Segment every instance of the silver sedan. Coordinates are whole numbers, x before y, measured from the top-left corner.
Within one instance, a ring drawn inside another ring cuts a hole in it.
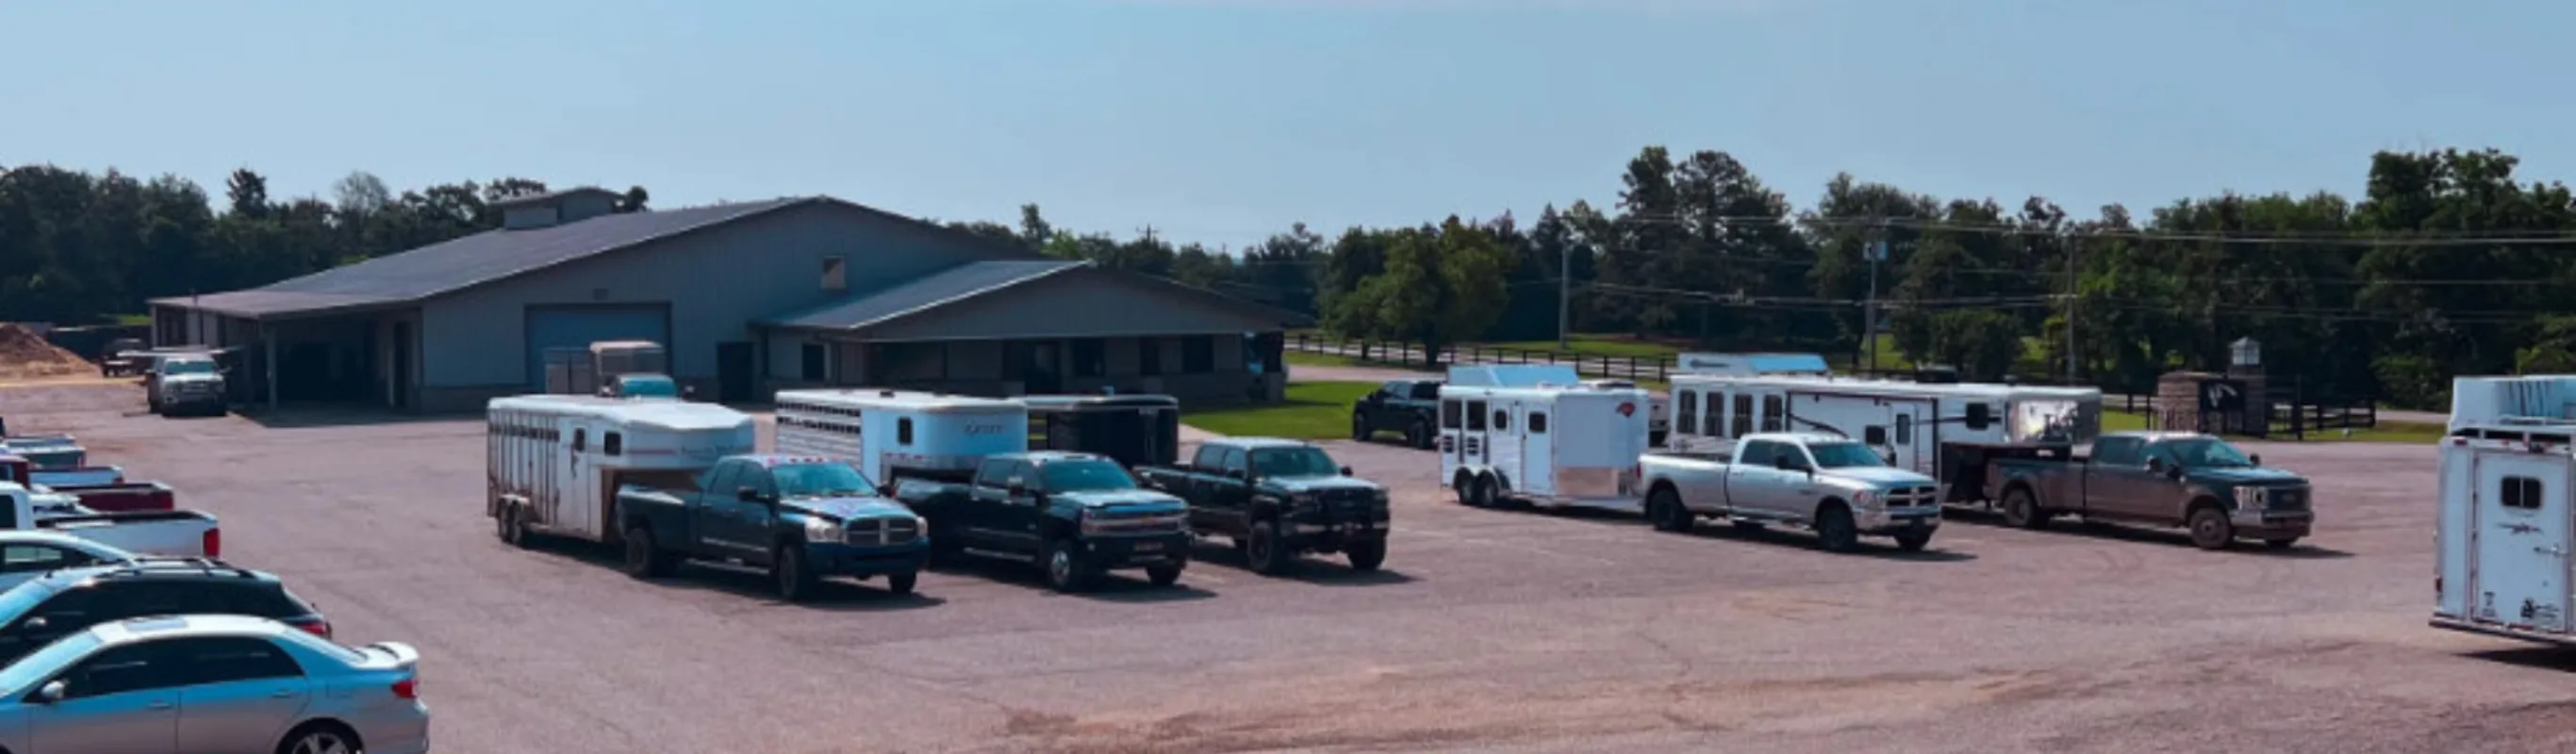
[[[429,751],[429,710],[417,699],[416,650],[402,643],[381,643],[362,648],[344,647],[282,623],[243,616],[188,615],[134,619],[100,624],[62,638],[0,671],[0,748],[30,754],[203,754],[274,751],[295,754],[417,754]]]

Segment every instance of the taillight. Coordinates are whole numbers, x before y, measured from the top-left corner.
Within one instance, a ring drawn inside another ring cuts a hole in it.
[[[296,627],[316,636],[325,639],[332,639],[332,626],[325,620],[316,620],[296,623]]]
[[[416,678],[406,678],[391,685],[391,692],[399,698],[409,700],[416,699]]]
[[[201,535],[201,547],[204,557],[211,559],[219,559],[221,555],[221,541],[220,530],[216,528],[210,528]]]

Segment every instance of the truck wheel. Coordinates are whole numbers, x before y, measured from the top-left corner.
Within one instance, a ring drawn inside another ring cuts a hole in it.
[[[887,589],[890,593],[898,595],[909,595],[915,593],[919,573],[907,571],[887,575]]]
[[[1257,573],[1265,575],[1276,575],[1285,571],[1294,556],[1286,552],[1280,541],[1276,523],[1265,520],[1254,523],[1246,539],[1244,550],[1248,567]]]
[[[1821,548],[1829,552],[1841,553],[1853,551],[1858,546],[1858,532],[1849,509],[1839,504],[1829,504],[1818,514],[1816,528]]]
[[[2007,524],[2014,527],[2034,530],[2044,528],[2047,519],[2039,510],[2034,498],[2027,488],[2016,487],[2006,492],[2003,504],[2003,515]]]
[[[1666,486],[1658,486],[1650,493],[1646,506],[1649,519],[1659,532],[1688,533],[1695,525],[1695,517],[1680,500],[1673,488]]]
[[[1041,564],[1047,584],[1056,591],[1067,593],[1081,592],[1088,587],[1097,575],[1085,558],[1077,552],[1071,543],[1061,538],[1055,538],[1048,541],[1043,551]]]
[[[2263,540],[2268,548],[2275,550],[2286,550],[2291,548],[2301,539],[2297,537],[2287,537],[2285,538],[2276,538]]]
[[[2195,546],[2205,550],[2219,550],[2227,548],[2233,542],[2234,536],[2233,526],[2226,513],[2214,505],[2203,505],[2193,509],[2187,520],[2191,540]]]
[[[1895,535],[1896,542],[1903,551],[1910,552],[1918,552],[1925,549],[1932,537],[1932,532],[1906,532]]]
[[[628,529],[624,534],[626,549],[626,569],[630,576],[640,579],[668,576],[673,565],[668,557],[660,551],[653,539],[653,535],[649,527],[639,524]]]
[[[1436,436],[1432,433],[1428,421],[1417,419],[1407,427],[1406,436],[1409,445],[1417,449],[1429,450],[1436,446]]]
[[[1170,587],[1177,583],[1184,570],[1185,564],[1178,563],[1149,566],[1147,572],[1150,583],[1158,587]]]
[[[1374,572],[1381,568],[1387,553],[1387,543],[1383,538],[1355,541],[1344,550],[1351,569],[1362,572]]]
[[[780,545],[773,553],[773,572],[780,596],[786,601],[801,602],[811,598],[818,584],[804,562],[805,557],[800,546]]]
[[[1364,414],[1354,413],[1352,417],[1352,440],[1364,442],[1372,438],[1373,433]]]

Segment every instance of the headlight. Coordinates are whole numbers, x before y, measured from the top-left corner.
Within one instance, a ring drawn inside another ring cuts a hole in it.
[[[839,523],[816,517],[810,517],[805,520],[805,535],[808,542],[823,541],[837,541],[843,538],[843,528]]]
[[[1878,494],[1872,491],[1866,490],[1862,490],[1853,494],[1853,504],[1857,507],[1869,507],[1875,504],[1878,500]]]
[[[2233,491],[2236,507],[2241,510],[2258,510],[2263,507],[2265,500],[2264,489],[2257,487],[2236,487]]]

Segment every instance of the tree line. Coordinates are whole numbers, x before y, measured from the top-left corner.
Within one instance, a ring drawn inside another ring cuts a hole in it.
[[[2224,193],[2176,200],[2138,215],[2117,204],[2078,218],[2050,200],[1945,199],[1840,174],[1803,210],[1728,153],[1646,147],[1623,168],[1621,192],[1601,207],[1579,199],[1524,223],[1509,212],[1389,228],[1352,227],[1328,236],[1300,223],[1244,249],[1216,249],[1147,232],[1124,236],[1055,227],[1033,203],[1014,223],[969,220],[946,225],[1045,253],[1176,280],[1312,315],[1337,335],[1434,344],[1555,338],[1562,287],[1574,331],[1620,333],[1718,350],[1862,352],[1872,310],[1884,339],[1912,359],[1955,366],[1968,378],[2065,379],[2135,391],[2171,369],[2224,370],[2233,340],[2259,340],[2270,374],[2295,378],[2309,395],[2377,396],[2402,405],[2440,406],[2452,375],[2576,371],[2576,200],[2564,183],[2520,180],[2515,157],[2491,149],[2375,153],[2361,196]],[[235,170],[219,203],[190,181],[29,165],[0,171],[0,319],[75,322],[142,311],[146,299],[248,287],[498,227],[494,201],[546,186],[518,176],[394,192],[371,174],[351,173],[325,198],[273,199],[258,172]],[[639,186],[621,209],[642,210],[650,197]]]

